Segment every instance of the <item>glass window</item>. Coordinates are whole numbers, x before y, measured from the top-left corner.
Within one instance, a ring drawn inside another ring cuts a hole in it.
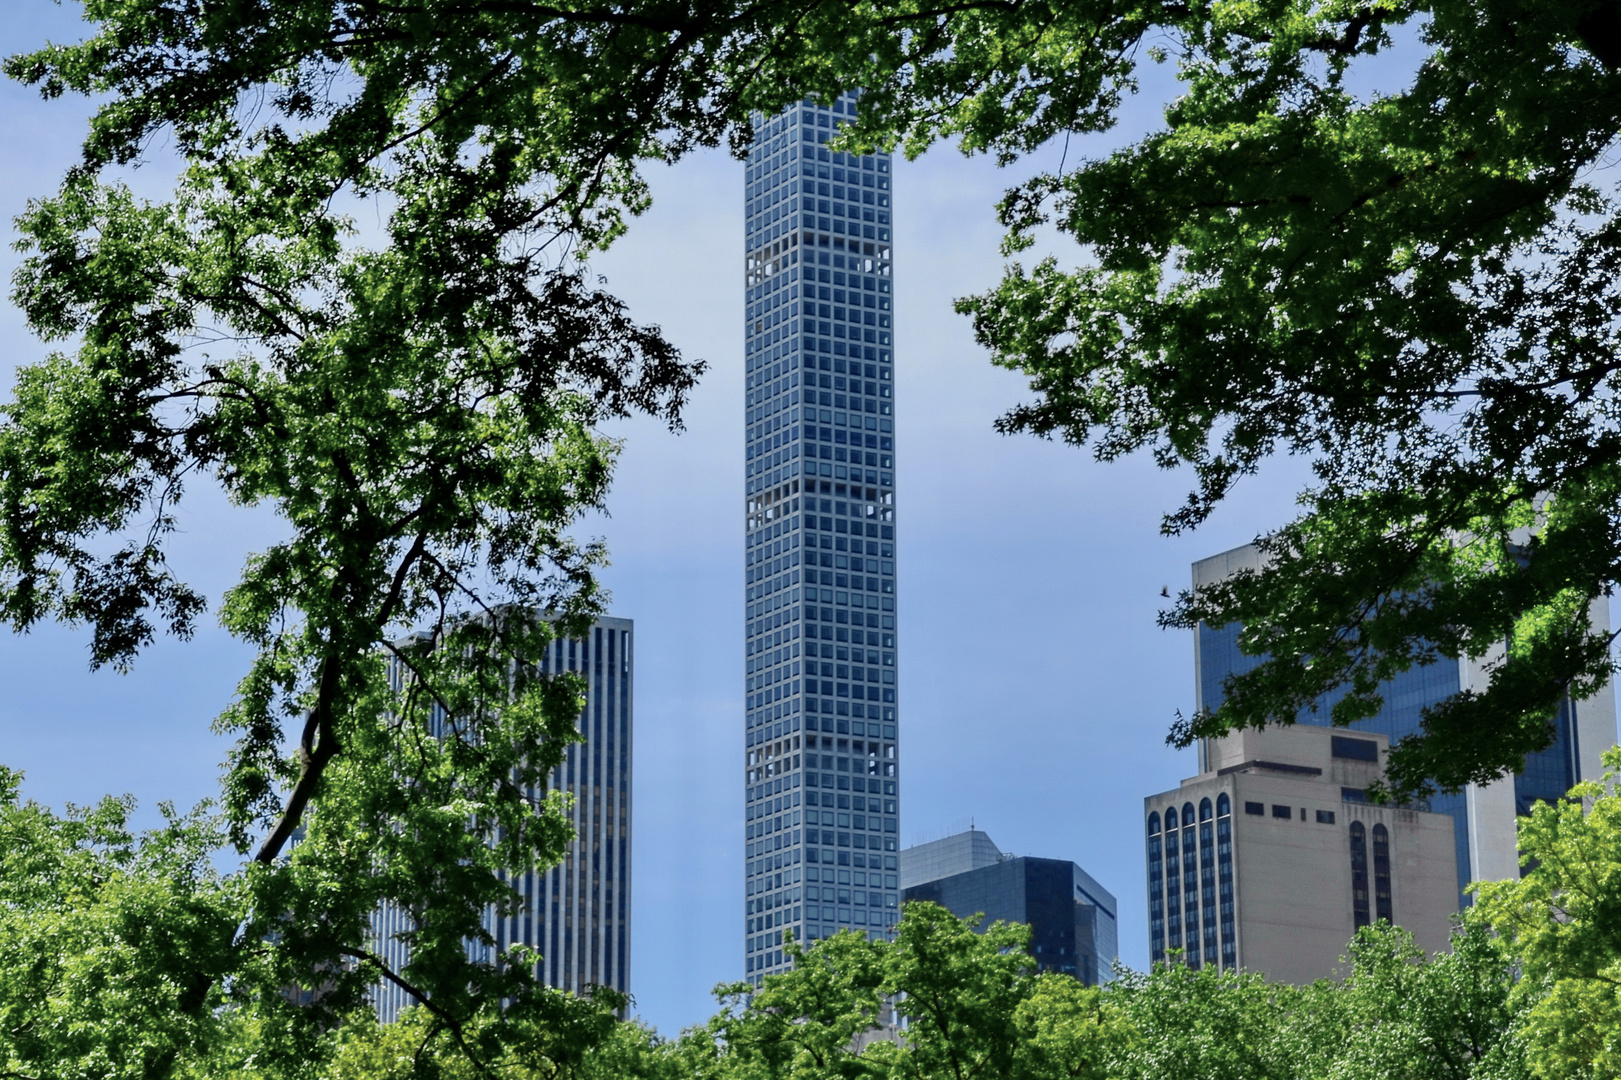
[[[1391,867],[1389,853],[1389,843],[1388,830],[1384,824],[1378,822],[1372,830],[1373,842],[1375,917],[1388,923],[1393,921]]]
[[[1371,740],[1354,738],[1336,735],[1332,737],[1332,757],[1337,758],[1377,762],[1378,758],[1377,743]]]
[[[1316,822],[1326,824],[1335,824],[1336,820],[1336,815],[1334,811],[1320,810],[1316,810]]]
[[[1272,816],[1276,819],[1290,819],[1293,815],[1291,807],[1284,805],[1272,804]]]
[[[1567,699],[1562,702],[1554,720],[1555,738],[1549,746],[1526,757],[1524,769],[1515,776],[1516,809],[1520,815],[1529,815],[1536,801],[1557,802],[1578,779],[1576,731],[1572,703]]]
[[[1236,944],[1234,890],[1232,858],[1232,817],[1226,810],[1228,806],[1227,797],[1224,793],[1217,802],[1222,812],[1217,821],[1217,851],[1219,864],[1221,963],[1223,968],[1231,969],[1236,967]]]
[[[1350,851],[1352,875],[1352,890],[1354,927],[1359,929],[1370,924],[1367,857],[1365,828],[1360,821],[1353,821],[1350,827]]]
[[[1164,837],[1164,858],[1172,874],[1166,891],[1168,948],[1177,949],[1182,948],[1181,911],[1181,894],[1176,885],[1174,874],[1180,858],[1179,833],[1173,826],[1175,811],[1173,807],[1167,810],[1167,830]]]
[[[1149,870],[1149,907],[1151,943],[1151,962],[1163,962],[1165,951],[1165,928],[1163,856],[1159,813],[1154,811],[1149,818],[1148,858]]]
[[[1265,810],[1265,804],[1260,802],[1246,801],[1244,805],[1245,813],[1249,815],[1260,816],[1264,816]]]
[[[1216,914],[1214,842],[1213,828],[1208,820],[1202,820],[1199,829],[1200,880],[1201,912],[1204,931],[1204,954],[1203,959],[1206,964],[1213,964],[1217,961],[1218,941]],[[1211,805],[1207,799],[1201,804],[1201,813]]]

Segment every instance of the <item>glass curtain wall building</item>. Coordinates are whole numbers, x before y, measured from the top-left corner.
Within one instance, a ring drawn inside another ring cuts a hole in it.
[[[886,934],[897,918],[898,805],[891,163],[889,156],[834,153],[825,144],[857,111],[860,93],[850,92],[825,107],[806,100],[773,117],[755,116],[755,143],[746,166],[746,473],[745,958],[750,982],[784,968],[783,934],[814,941],[845,927]]]
[[[1110,981],[1117,956],[1117,903],[1115,897],[1077,864],[1067,860],[1017,856],[1002,853],[984,832],[972,830],[912,847],[901,852],[903,902],[934,902],[961,918],[984,917],[976,929],[981,933],[998,921],[1024,923],[1031,929],[1029,952],[1040,970],[1069,975],[1089,985]]]
[[[492,908],[484,916],[484,928],[494,942],[494,947],[469,942],[470,957],[487,963],[512,944],[526,944],[541,953],[537,973],[546,985],[578,994],[596,984],[629,993],[631,872],[631,796],[633,623],[627,619],[603,618],[595,622],[583,638],[554,640],[541,666],[545,673],[583,673],[587,679],[586,706],[578,722],[583,741],[569,746],[566,760],[548,777],[547,790],[568,792],[574,797],[573,838],[560,863],[542,872],[530,872],[509,882],[521,900],[516,911],[504,915]],[[373,934],[379,954],[393,971],[401,971],[410,954],[401,936],[414,926],[410,913],[388,904],[373,916]],[[415,1002],[399,987],[384,981],[374,990],[373,1003],[380,1022],[394,1022],[401,1010]],[[396,692],[403,691],[405,671],[395,662],[389,672]],[[537,800],[545,793],[532,789],[528,796]]]
[[[1583,702],[1565,701],[1554,720],[1554,740],[1548,748],[1528,757],[1525,769],[1508,781],[1482,787],[1474,784],[1458,794],[1434,794],[1423,808],[1453,817],[1458,886],[1461,890],[1472,881],[1518,877],[1518,858],[1513,817],[1528,814],[1534,802],[1558,800],[1578,780],[1599,778],[1603,770],[1598,755],[1616,740],[1614,693],[1608,684],[1598,695]],[[1379,688],[1384,700],[1379,714],[1355,724],[1353,729],[1384,735],[1392,745],[1420,729],[1425,709],[1485,680],[1478,666],[1443,657],[1428,666],[1410,668]],[[1237,643],[1239,627],[1235,624],[1222,627],[1199,626],[1195,648],[1197,708],[1214,709],[1223,701],[1225,678],[1255,668],[1263,659],[1242,654]],[[1260,551],[1248,545],[1194,564],[1194,586],[1217,580],[1241,568],[1259,569]],[[1328,710],[1346,691],[1326,695],[1316,712],[1303,711],[1296,720],[1307,725],[1330,725]],[[1596,608],[1591,616],[1597,624],[1608,619],[1607,608]],[[1472,903],[1470,895],[1459,894],[1459,907]],[[1205,769],[1207,746],[1202,746],[1200,768]]]
[[[1378,715],[1356,724],[1356,729],[1385,735],[1393,744],[1419,729],[1424,709],[1457,693],[1461,687],[1462,670],[1458,661],[1442,657],[1431,666],[1411,668],[1380,688],[1384,702]],[[1223,683],[1228,676],[1254,669],[1264,658],[1243,654],[1237,646],[1238,624],[1212,628],[1201,623],[1196,636],[1197,708],[1217,709],[1224,698]],[[1454,839],[1459,889],[1471,882],[1470,817],[1465,794],[1436,793],[1427,800],[1425,808],[1451,816],[1455,824]],[[1318,712],[1303,712],[1297,719],[1299,723],[1325,726],[1330,723],[1328,709],[1346,691],[1338,691],[1325,697]],[[1568,727],[1562,727],[1553,753],[1569,757],[1573,742]],[[1573,762],[1569,781],[1541,793],[1542,798],[1556,798],[1576,782]],[[1470,902],[1469,896],[1459,895],[1460,908]]]

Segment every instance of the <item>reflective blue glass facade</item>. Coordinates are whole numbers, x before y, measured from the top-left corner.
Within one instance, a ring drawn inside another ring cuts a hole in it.
[[[1030,857],[1005,858],[993,865],[911,886],[904,893],[905,902],[925,901],[938,904],[963,919],[982,914],[981,931],[997,921],[1024,923],[1031,929],[1029,951],[1039,970],[1068,975],[1090,986],[1109,981],[1117,954],[1117,917],[1115,899],[1071,861]]]
[[[854,91],[825,107],[807,101],[755,122],[756,141],[746,167],[745,816],[746,975],[753,983],[784,966],[784,933],[813,941],[847,927],[886,934],[897,916],[898,781],[895,550],[896,530],[890,158],[833,153],[825,143],[860,107]]]
[[[1556,722],[1558,735],[1554,743],[1540,752],[1528,756],[1524,770],[1515,777],[1516,810],[1521,815],[1527,815],[1536,801],[1552,802],[1562,797],[1579,779],[1580,748],[1574,706],[1567,700],[1561,706]]]
[[[1421,728],[1424,710],[1459,692],[1463,683],[1459,661],[1443,658],[1428,666],[1411,668],[1379,687],[1384,701],[1378,714],[1352,727],[1388,736],[1392,745]],[[1528,759],[1525,770],[1515,777],[1516,806],[1520,814],[1526,814],[1534,801],[1560,798],[1577,780],[1579,755],[1574,711],[1567,700],[1556,718],[1554,744]],[[1197,678],[1203,708],[1215,709],[1224,700],[1223,683],[1228,676],[1253,670],[1263,658],[1244,655],[1237,646],[1238,625],[1217,628],[1201,625],[1198,631]],[[1461,793],[1431,795],[1427,809],[1453,817],[1458,880],[1461,889],[1472,880],[1470,852],[1470,824],[1466,796]],[[1315,711],[1303,711],[1297,718],[1298,723],[1322,726],[1330,725],[1329,709],[1345,692],[1337,691],[1321,698]],[[1469,896],[1460,896],[1460,906],[1470,903]]]

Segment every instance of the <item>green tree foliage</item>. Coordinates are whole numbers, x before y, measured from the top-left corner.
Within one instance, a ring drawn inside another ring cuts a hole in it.
[[[592,573],[604,552],[569,533],[584,511],[603,505],[616,447],[599,432],[602,421],[643,411],[673,425],[700,369],[589,279],[571,253],[607,244],[646,202],[633,162],[691,141],[679,109],[690,89],[651,33],[634,42],[589,19],[553,21],[549,32],[506,14],[382,11],[380,5],[89,0],[90,39],[10,59],[6,70],[53,96],[72,90],[101,98],[78,166],[23,214],[14,298],[35,331],[59,350],[18,370],[12,399],[0,407],[0,617],[20,631],[51,617],[89,625],[92,663],[126,666],[160,629],[189,635],[206,602],[166,561],[167,546],[188,490],[207,483],[279,524],[217,606],[223,625],[258,651],[216,727],[234,737],[216,823],[242,864],[209,899],[214,943],[157,956],[174,990],[126,1016],[124,1031],[84,1024],[59,1055],[110,1062],[101,1075],[158,1075],[207,1058],[212,1017],[251,1011],[258,1067],[316,1068],[326,1032],[380,978],[406,986],[472,1061],[501,1060],[511,1039],[558,1008],[518,950],[469,960],[486,906],[512,903],[506,880],[557,859],[569,838],[563,804],[526,795],[562,758],[581,704],[577,679],[538,675],[535,661],[557,633],[579,632],[600,607]],[[367,939],[368,916],[385,900],[413,916],[410,965],[388,971]],[[157,142],[178,158],[173,193],[157,202],[137,197],[120,177]],[[162,1001],[194,1039],[149,1034],[166,1052],[136,1053]],[[311,1004],[290,1004],[288,987],[314,992]],[[598,92],[584,85],[618,68]]]
[[[1144,57],[1173,66],[1180,84],[1161,125],[1119,151],[1019,184],[1000,205],[1011,255],[1047,225],[1079,244],[1079,263],[1012,264],[999,287],[961,303],[996,363],[1027,374],[1035,397],[1003,418],[1000,426],[1090,446],[1104,461],[1143,450],[1163,466],[1190,468],[1196,489],[1163,526],[1178,533],[1202,523],[1235,484],[1281,454],[1308,460],[1315,475],[1297,519],[1262,539],[1267,568],[1182,597],[1162,618],[1171,626],[1242,624],[1241,647],[1267,662],[1228,681],[1222,706],[1175,729],[1180,743],[1325,708],[1342,725],[1377,713],[1385,679],[1444,657],[1487,662],[1490,682],[1429,709],[1422,732],[1392,750],[1389,782],[1402,793],[1498,778],[1549,743],[1558,702],[1590,694],[1612,673],[1611,636],[1588,625],[1589,603],[1608,593],[1621,568],[1617,327],[1620,233],[1612,184],[1599,169],[1621,122],[1621,9],[1611,0],[1549,5],[1520,0],[1350,0],[1172,4],[1037,2],[872,7],[877,24],[932,11],[930,27],[847,65],[851,84],[873,88],[852,143],[901,140],[912,152],[945,135],[1009,161],[1057,136],[1110,127]]]
[[[1603,783],[1583,783],[1571,791],[1571,800],[1555,805],[1540,802],[1520,827],[1520,844],[1526,868],[1521,881],[1480,884],[1476,913],[1507,939],[1523,965],[1524,976],[1514,991],[1527,1012],[1523,1026],[1535,1075],[1546,1080],[1592,1080],[1621,1073],[1621,799],[1614,786],[1621,777],[1621,750],[1613,749],[1604,756],[1609,770]]]
[[[482,1058],[469,1056],[459,1040],[422,1007],[408,1008],[395,1023],[380,1025],[370,1011],[362,1010],[349,1017],[335,1036],[337,1048],[324,1075],[332,1080],[470,1080],[494,1075],[515,1080],[559,1080],[632,1074],[656,1042],[650,1031],[637,1024],[615,1020],[612,998],[554,996],[549,1014],[512,1025]],[[467,1031],[462,1036],[480,1042],[485,1032]]]
[[[764,0],[732,4],[524,5],[495,0],[420,0],[390,5],[321,0],[197,6],[177,0],[106,0],[86,8],[107,30],[91,43],[14,59],[10,71],[45,87],[115,95],[94,124],[85,169],[33,217],[41,245],[30,312],[46,333],[78,331],[86,295],[119,299],[97,325],[156,341],[198,309],[285,345],[310,332],[363,356],[408,326],[454,350],[477,338],[480,312],[498,337],[531,344],[543,323],[527,290],[546,236],[603,244],[646,202],[634,163],[746,136],[745,111],[863,86],[863,114],[842,145],[900,144],[912,154],[945,137],[1008,162],[1058,138],[1112,127],[1146,57],[1173,67],[1181,88],[1159,127],[1118,152],[1022,183],[1001,204],[1012,253],[1048,223],[1080,245],[1080,264],[1012,265],[1000,287],[962,303],[996,362],[1029,374],[1035,397],[1002,425],[1091,446],[1104,460],[1139,451],[1192,471],[1197,487],[1164,527],[1195,528],[1239,481],[1282,453],[1307,459],[1316,473],[1296,520],[1263,539],[1267,569],[1179,599],[1167,624],[1242,623],[1242,647],[1269,660],[1229,684],[1221,709],[1176,728],[1180,741],[1327,708],[1340,724],[1376,713],[1388,677],[1444,657],[1489,662],[1488,684],[1441,703],[1392,755],[1391,784],[1404,793],[1498,777],[1547,744],[1558,701],[1591,693],[1611,672],[1609,637],[1590,628],[1585,612],[1616,576],[1617,423],[1613,414],[1615,234],[1610,191],[1593,167],[1616,133],[1621,16],[1612,0],[1546,6],[1525,0],[1223,4]],[[98,623],[98,656],[117,658],[149,632],[148,613],[184,629],[196,606],[147,543],[96,559],[71,542],[93,521],[44,514],[16,543],[24,554],[50,541],[65,578],[27,576],[8,607],[22,621],[50,605]],[[101,163],[131,160],[156,131],[171,132],[192,166],[181,201],[159,215],[119,211],[120,232],[142,250],[169,245],[162,275],[59,274],[115,193],[85,185]],[[391,201],[392,242],[345,274],[328,257],[343,236],[331,191]],[[111,425],[104,454],[132,444],[153,492],[175,439]],[[74,491],[104,519],[142,484],[106,491]],[[570,305],[612,304],[554,274]],[[585,370],[618,373],[646,348]],[[213,382],[174,403],[217,400]],[[257,423],[270,418],[250,398],[237,411]],[[183,242],[218,230],[224,247]],[[103,283],[55,289],[56,276]],[[592,341],[630,332],[615,322]]]
[[[1364,929],[1350,943],[1342,978],[1299,987],[1269,983],[1257,975],[1162,964],[1149,973],[1120,972],[1105,988],[1084,986],[1068,976],[1039,972],[1027,953],[1028,927],[998,923],[981,933],[932,904],[909,904],[891,944],[844,932],[807,950],[791,947],[796,966],[751,994],[743,984],[720,988],[730,1004],[710,1025],[653,1048],[653,1056],[691,1077],[792,1077],[796,1080],[977,1080],[1303,1080],[1332,1077],[1348,1080],[1503,1080],[1526,1075],[1511,997],[1512,964],[1500,941],[1478,924],[1459,931],[1450,952],[1426,958],[1405,932],[1384,924]],[[651,1066],[630,1075],[656,1075]]]
[[[204,975],[220,967],[244,899],[242,883],[222,878],[210,861],[223,838],[216,824],[165,807],[165,826],[140,835],[128,828],[129,802],[112,799],[59,816],[19,797],[20,775],[0,768],[0,1074],[16,1077],[88,1078],[162,1075],[188,1048],[218,1043],[228,1022],[216,1012],[224,997],[216,985],[201,988],[205,1009],[187,1007]]]
[[[224,624],[258,651],[218,726],[236,737],[216,818],[175,817],[167,832],[125,841],[113,805],[61,820],[18,808],[44,850],[141,886],[22,894],[17,910],[103,911],[61,934],[113,934],[101,956],[163,947],[161,985],[120,1034],[99,1021],[50,1028],[63,1056],[105,1076],[169,1075],[251,1044],[252,1069],[316,1070],[367,982],[402,981],[425,1001],[424,1040],[453,1043],[477,1068],[506,1060],[556,1007],[516,952],[475,965],[462,947],[509,875],[556,858],[566,835],[558,803],[524,798],[570,739],[579,686],[533,672],[539,649],[598,609],[592,570],[604,554],[569,531],[606,494],[614,453],[599,424],[639,410],[674,425],[699,369],[585,276],[571,255],[610,243],[648,199],[636,163],[746,137],[745,112],[860,85],[866,105],[845,146],[898,142],[914,152],[943,137],[1009,161],[1062,135],[1109,127],[1144,55],[1173,58],[1184,87],[1159,129],[1118,153],[1022,184],[1001,207],[1014,252],[1046,221],[1080,243],[1084,264],[1012,267],[1000,288],[964,304],[997,362],[1028,373],[1037,397],[1004,425],[1193,469],[1199,487],[1166,528],[1195,527],[1238,480],[1280,451],[1308,458],[1318,473],[1298,520],[1267,540],[1268,569],[1179,601],[1172,624],[1243,622],[1245,648],[1273,659],[1230,684],[1223,707],[1179,732],[1184,739],[1294,716],[1345,683],[1332,717],[1348,723],[1377,709],[1380,681],[1414,663],[1504,649],[1485,691],[1455,696],[1392,755],[1393,784],[1407,790],[1495,777],[1547,742],[1551,709],[1609,674],[1608,641],[1584,616],[1616,574],[1615,223],[1596,163],[1616,132],[1621,15],[1607,2],[1138,4],[1081,0],[563,4],[478,0],[84,0],[89,39],[8,60],[11,77],[100,99],[79,165],[23,215],[15,301],[55,353],[22,369],[0,415],[0,617],[17,630],[54,617],[89,625],[92,663],[126,666],[158,631],[188,635],[208,605],[165,558],[187,488],[210,483],[280,524],[217,607]],[[1063,1039],[1091,1007],[998,960],[958,967],[945,923],[916,920],[886,961],[849,944],[804,1006],[853,1032],[886,994],[917,992],[916,1041],[848,1052],[762,1020],[758,996],[673,1050],[696,1074],[736,1062],[980,1075],[1019,1068],[1006,1026],[1023,1024],[1051,1067],[1086,1076],[1096,1055]],[[366,914],[386,899],[416,916],[411,966],[384,972],[365,942]],[[25,1018],[92,985],[46,974],[38,998],[0,1028],[11,1057],[50,1026]],[[184,942],[120,931],[111,913],[185,897]],[[161,143],[179,160],[168,198],[139,199],[119,177]],[[223,836],[246,866],[215,878],[199,851]],[[924,1008],[930,981],[972,977],[972,994]],[[625,1067],[666,1067],[662,1049],[635,1044]],[[403,698],[389,692],[385,660],[405,672]],[[283,989],[321,990],[296,1008]]]

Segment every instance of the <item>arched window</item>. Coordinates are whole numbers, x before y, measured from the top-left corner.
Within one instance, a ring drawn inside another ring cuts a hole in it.
[[[1164,836],[1164,854],[1167,870],[1166,907],[1168,949],[1179,949],[1183,948],[1181,913],[1181,892],[1178,881],[1180,858],[1179,832],[1176,826],[1176,810],[1172,807],[1166,811],[1167,827]]]
[[[1216,846],[1218,869],[1221,966],[1225,969],[1236,968],[1236,928],[1232,850],[1232,830],[1231,801],[1228,794],[1223,792],[1217,798]]]
[[[1355,928],[1359,929],[1370,924],[1369,887],[1365,828],[1360,821],[1352,821],[1350,828],[1350,848],[1352,879],[1353,919]]]
[[[1392,886],[1388,830],[1384,824],[1378,823],[1372,829],[1374,880],[1375,912],[1376,918],[1393,923]]]
[[[1190,967],[1200,966],[1201,946],[1199,931],[1200,915],[1198,869],[1198,853],[1193,803],[1188,802],[1183,805],[1181,816],[1182,824],[1181,844],[1182,854],[1182,901],[1186,946],[1186,960]]]
[[[1201,919],[1203,926],[1203,960],[1205,964],[1215,964],[1218,959],[1218,927],[1216,917],[1216,867],[1213,823],[1211,822],[1212,802],[1206,797],[1200,804],[1201,821],[1198,827],[1200,864],[1199,889],[1201,904]]]
[[[1165,959],[1165,935],[1166,931],[1162,839],[1160,832],[1160,818],[1157,811],[1149,815],[1148,827],[1149,906],[1151,941],[1151,963],[1159,963]]]

